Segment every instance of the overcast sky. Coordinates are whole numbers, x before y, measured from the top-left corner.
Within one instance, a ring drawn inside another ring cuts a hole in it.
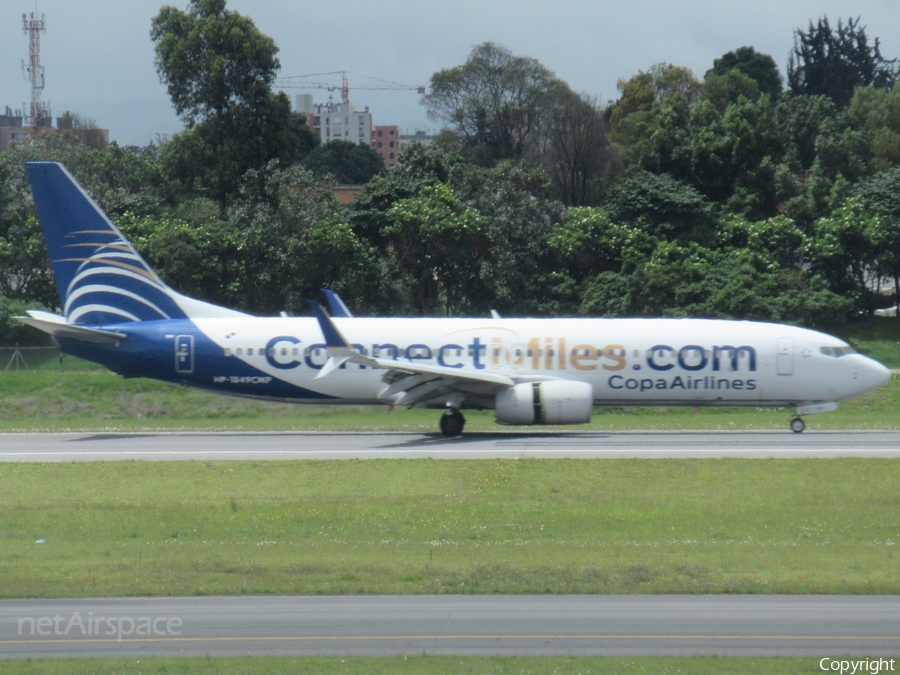
[[[690,67],[700,79],[716,57],[746,44],[771,55],[784,73],[795,29],[826,14],[835,26],[839,18],[860,17],[871,38],[880,37],[885,58],[900,57],[900,0],[680,0],[554,0],[445,0],[439,3],[416,0],[331,0],[323,4],[288,0],[228,0],[228,7],[252,18],[259,29],[273,38],[280,49],[282,77],[340,70],[350,71],[350,100],[359,109],[369,105],[376,124],[398,124],[404,133],[420,129],[435,130],[415,91],[354,91],[354,85],[377,84],[361,74],[410,85],[426,85],[435,71],[463,63],[474,45],[490,40],[508,47],[516,55],[534,57],[577,91],[597,96],[603,102],[617,97],[616,82],[662,61]],[[36,11],[47,14],[47,31],[42,36],[42,62],[47,72],[43,99],[51,102],[54,117],[68,110],[96,120],[118,143],[144,145],[160,134],[173,134],[182,128],[155,69],[153,45],[149,37],[150,22],[164,3],[159,0],[39,0]],[[22,14],[36,10],[33,0],[0,0],[0,108],[20,108],[30,100],[29,86],[22,73],[21,62],[28,59],[28,40],[22,29]],[[327,101],[328,91],[312,91],[316,101]],[[170,3],[185,9],[188,0]]]

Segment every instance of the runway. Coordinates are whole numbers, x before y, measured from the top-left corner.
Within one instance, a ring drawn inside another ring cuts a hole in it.
[[[854,655],[868,657],[900,654],[900,605],[894,597],[876,596],[433,596],[255,597],[250,596],[141,599],[29,600],[0,602],[0,658],[95,656],[284,654],[291,655],[510,654],[519,655],[656,655],[825,656]]]
[[[315,432],[257,433],[222,432],[212,433],[0,433],[0,461],[21,462],[142,460],[151,461],[182,460],[303,460],[401,458],[464,459],[507,458],[511,459],[565,457],[569,458],[814,457],[900,457],[900,431],[806,432],[798,435],[786,430],[761,432],[631,432],[527,433],[509,432],[471,433],[455,438],[446,438],[438,434],[411,433],[337,433]]]

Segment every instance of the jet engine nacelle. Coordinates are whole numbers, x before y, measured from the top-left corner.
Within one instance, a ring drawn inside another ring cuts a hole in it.
[[[590,422],[593,400],[593,388],[591,384],[584,382],[558,380],[519,384],[503,390],[496,395],[495,404],[497,422],[502,424],[517,425],[546,424],[578,424]]]

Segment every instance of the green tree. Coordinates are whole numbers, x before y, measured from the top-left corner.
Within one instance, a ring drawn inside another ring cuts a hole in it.
[[[551,177],[558,197],[566,206],[582,206],[597,202],[608,160],[607,137],[607,126],[596,101],[566,91],[551,105],[548,117],[545,147],[539,154],[539,163]]]
[[[462,205],[472,208],[483,218],[487,244],[482,256],[480,293],[472,292],[469,312],[485,313],[493,307],[504,313],[535,314],[541,297],[550,287],[545,275],[552,270],[547,241],[562,216],[564,206],[552,197],[552,186],[545,172],[528,166],[521,162],[505,161],[490,169],[474,166],[467,167],[451,175],[451,184]]]
[[[647,257],[656,247],[658,240],[640,228],[613,222],[604,208],[592,207],[568,208],[547,242],[549,248],[556,258],[558,266],[567,272],[579,286],[586,281],[606,272],[618,274],[628,262]]]
[[[888,171],[882,172],[860,183],[856,188],[856,192],[865,200],[871,210],[881,216],[873,224],[871,232],[875,249],[877,253],[877,266],[879,274],[888,277],[893,283],[895,305],[900,303],[900,166]]]
[[[794,221],[786,216],[780,215],[765,220],[751,221],[741,217],[733,217],[724,222],[719,232],[719,248],[732,250],[745,249],[780,266],[787,268],[802,266],[802,255],[808,239]]]
[[[714,236],[717,224],[708,201],[695,189],[665,174],[659,175],[648,172],[640,172],[626,178],[611,191],[605,207],[613,221],[640,228],[649,235],[658,239],[689,241],[708,240]]]
[[[856,87],[893,88],[897,75],[896,60],[887,60],[881,55],[879,38],[870,44],[865,28],[859,25],[859,19],[849,18],[845,24],[840,19],[836,29],[832,29],[827,17],[822,17],[814,26],[811,20],[807,31],[796,29],[794,36],[794,46],[788,62],[788,81],[792,94],[824,95],[833,101],[838,110],[842,110],[849,104]]]
[[[782,97],[776,108],[776,119],[779,134],[785,146],[785,160],[792,165],[797,172],[810,170],[815,162],[816,154],[816,143],[826,121],[835,119],[837,112],[832,100],[822,95],[797,95]]]
[[[423,189],[418,196],[400,200],[391,207],[389,215],[392,222],[385,232],[393,243],[392,254],[394,271],[411,292],[417,313],[421,315],[434,315],[441,309],[448,314],[457,314],[466,304],[467,294],[480,285],[481,259],[485,254],[487,243],[484,230],[484,221],[474,209],[461,204],[451,189],[446,185],[440,183]]]
[[[294,159],[302,161],[316,148],[320,145],[321,141],[319,134],[309,127],[307,117],[303,114],[295,112],[291,114],[289,122],[292,134],[296,137],[297,141],[296,154]]]
[[[650,110],[654,103],[661,102],[673,94],[679,94],[689,106],[698,101],[702,87],[701,83],[697,80],[690,69],[663,62],[652,65],[648,72],[641,71],[627,81],[620,79],[616,85],[622,95],[611,109],[610,116],[611,125],[615,129],[619,123],[633,113],[646,112]]]
[[[164,150],[163,158],[177,177],[190,189],[200,187],[219,203],[222,214],[246,170],[263,167],[271,159],[293,160],[299,152],[300,142],[287,95],[272,93],[271,85],[280,66],[274,41],[259,31],[250,19],[227,9],[225,0],[191,0],[187,12],[166,5],[152,21],[151,36],[155,43],[157,72],[166,85],[176,111],[189,128],[171,139]]]
[[[364,144],[341,140],[335,140],[320,145],[313,150],[304,161],[304,165],[318,177],[323,178],[330,176],[339,184],[363,185],[367,183],[376,175],[384,170],[384,164],[380,155],[370,147]]]
[[[751,101],[756,101],[760,95],[760,89],[758,83],[750,77],[736,69],[732,69],[723,74],[717,74],[712,71],[708,71],[704,80],[702,98],[709,101],[722,113],[729,105],[737,103],[741,97]]]
[[[441,183],[449,183],[451,175],[463,166],[464,161],[457,150],[448,151],[435,144],[412,143],[403,147],[398,154],[397,163],[389,172],[382,172],[371,179],[348,207],[348,220],[357,236],[368,244],[380,255],[384,254],[386,243],[382,233],[391,224],[387,214],[392,205],[399,200],[414,197],[425,187]]]
[[[248,172],[240,196],[229,210],[226,241],[231,245],[225,252],[223,277],[231,305],[253,313],[272,315],[284,310],[301,315],[308,312],[307,301],[323,287],[335,289],[351,304],[363,311],[368,308],[372,293],[374,265],[366,250],[345,220],[343,211],[328,187],[298,164],[281,170],[274,161],[262,170]]]
[[[753,80],[757,85],[759,92],[770,95],[773,99],[779,97],[783,89],[783,79],[774,60],[770,55],[758,52],[751,46],[743,46],[734,51],[729,52],[714,60],[714,67],[706,72],[705,80],[709,80],[712,75],[722,77],[735,70]]]
[[[900,87],[889,90],[870,87],[861,87],[856,90],[852,99],[844,114],[845,123],[852,129],[865,133],[868,148],[868,163],[873,174],[900,166]]]
[[[696,109],[692,119],[693,131],[692,162],[693,184],[711,200],[726,203],[732,211],[758,217],[774,216],[776,205],[775,169],[782,152],[781,144],[776,127],[774,110],[768,96],[763,96],[754,102],[740,96],[736,103],[729,105],[721,115],[705,102]]]
[[[826,278],[831,290],[851,300],[857,309],[863,311],[872,309],[873,298],[867,282],[871,273],[876,269],[878,256],[877,241],[879,232],[882,228],[881,217],[869,210],[861,197],[853,196],[827,216],[815,221],[812,234],[808,241],[804,257],[810,261],[812,271],[820,273]]]
[[[659,242],[655,250],[629,273],[604,272],[586,286],[581,313],[611,316],[684,316],[785,321],[797,321],[809,325],[840,322],[850,313],[850,303],[829,290],[822,279],[797,268],[781,266],[749,249],[709,248],[695,242],[685,245],[674,242]]]
[[[449,124],[475,161],[489,166],[503,159],[521,158],[541,127],[554,92],[567,87],[550,71],[533,58],[515,56],[507,49],[490,41],[475,47],[464,64],[436,72],[431,76],[430,91],[423,99],[429,118]]]

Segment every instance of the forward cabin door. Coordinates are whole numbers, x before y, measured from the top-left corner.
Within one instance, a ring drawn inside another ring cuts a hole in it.
[[[793,362],[794,356],[793,339],[788,337],[777,338],[777,350],[776,354],[777,372],[778,376],[788,376],[793,375]]]

